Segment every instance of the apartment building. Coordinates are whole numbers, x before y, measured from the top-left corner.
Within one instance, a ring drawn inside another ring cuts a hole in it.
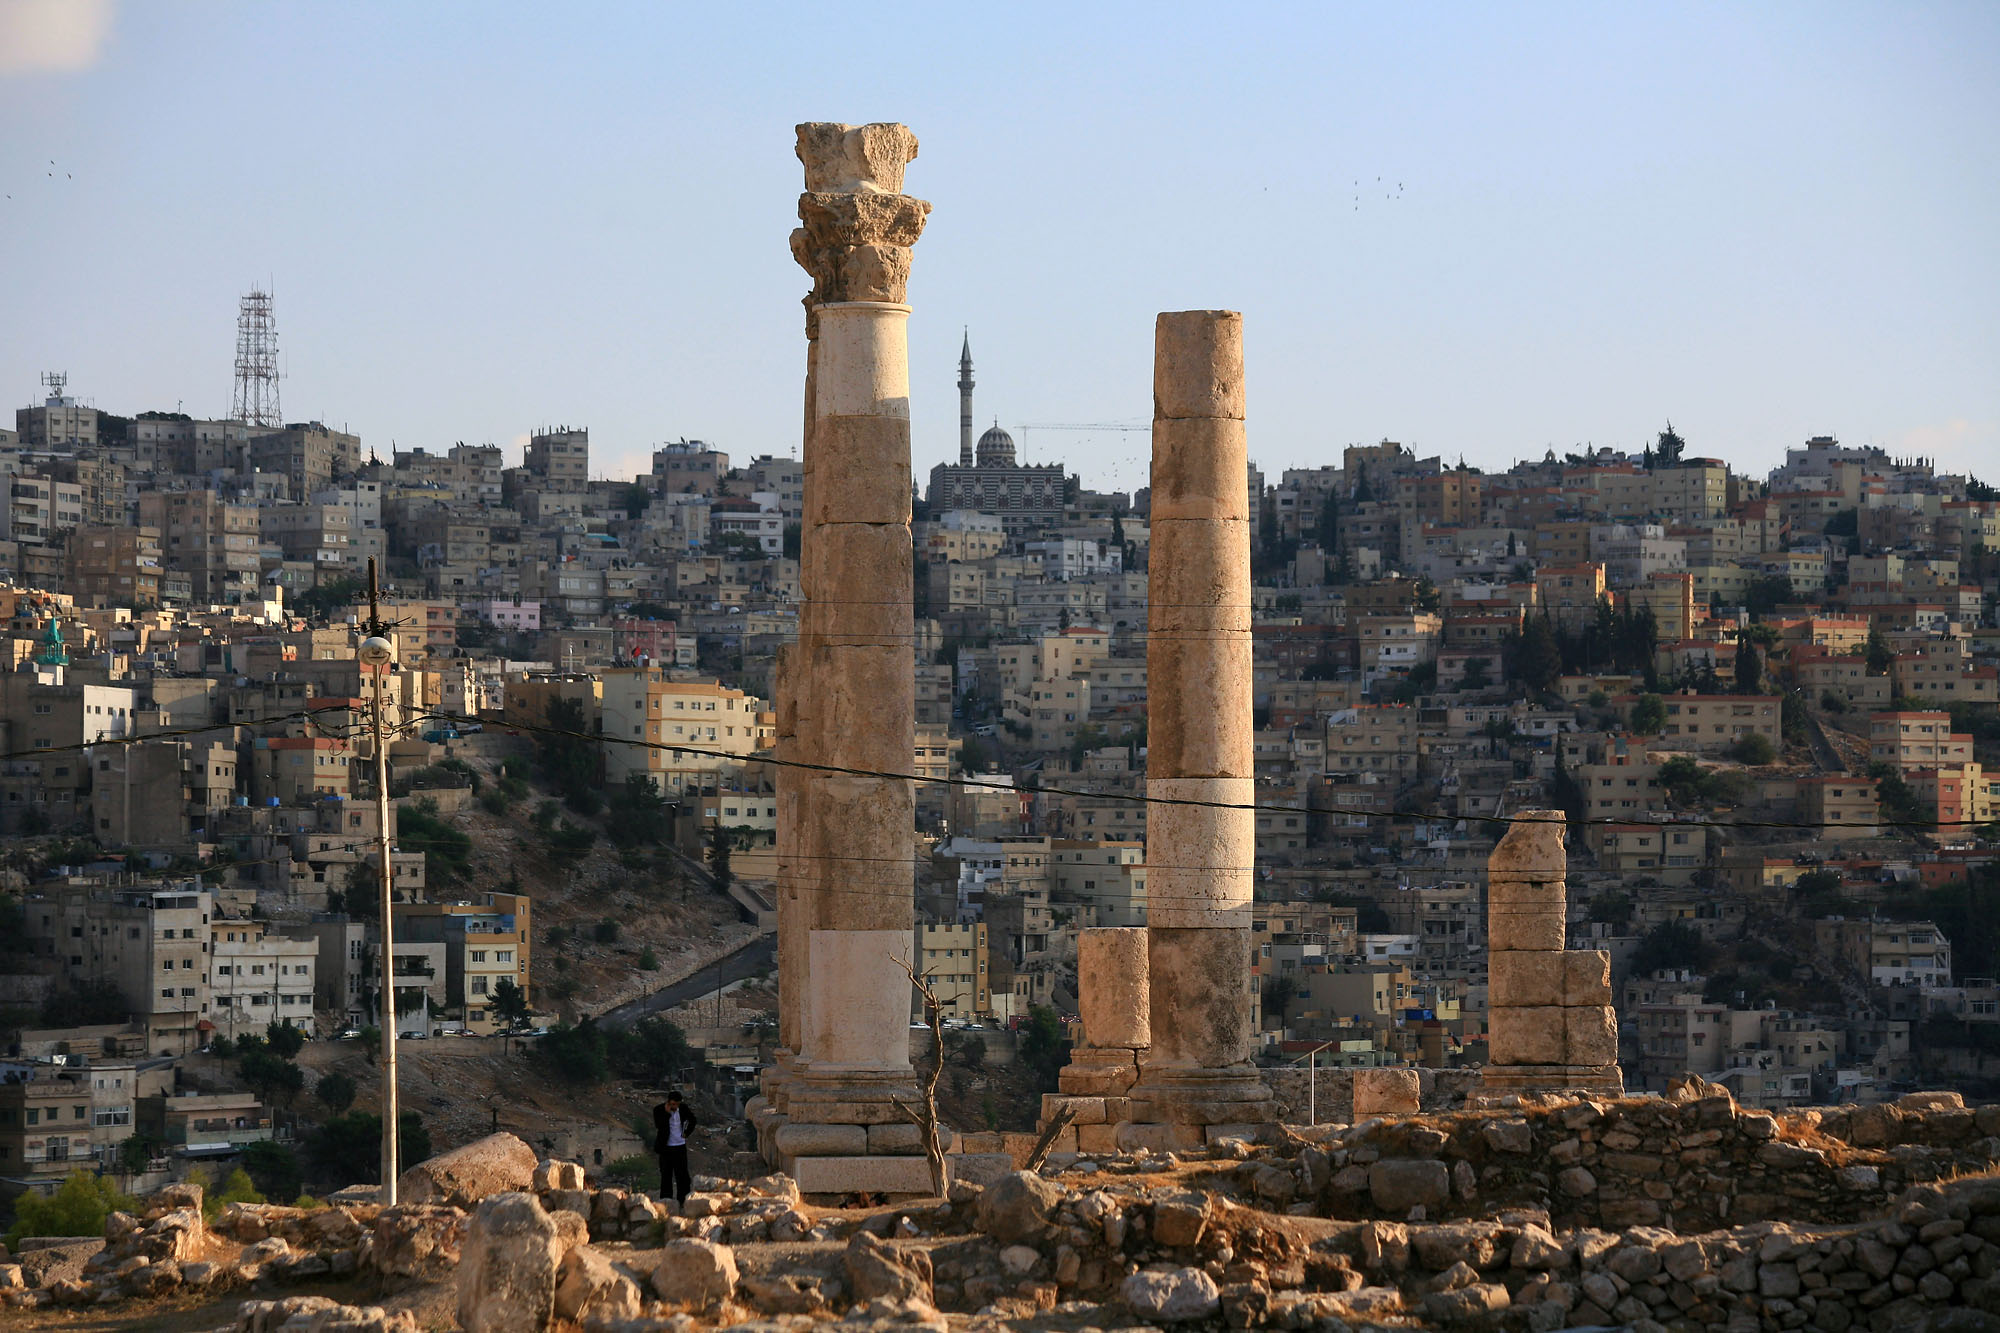
[[[1814,922],[1816,942],[1820,951],[1834,956],[1879,986],[1945,987],[1951,985],[1951,944],[1933,922],[1883,922],[1829,918]]]
[[[165,1068],[142,1077],[134,1061],[73,1055],[53,1060],[0,1060],[0,1182],[46,1192],[77,1169],[96,1170],[110,1166],[121,1143],[137,1131],[135,1113],[142,1085],[154,1089],[172,1076]]]
[[[314,937],[294,938],[274,933],[266,922],[225,918],[210,922],[210,1020],[217,1034],[228,1040],[247,1033],[261,1036],[271,1022],[312,1030],[319,945]]]
[[[1664,747],[1710,753],[1725,751],[1752,735],[1762,735],[1776,751],[1782,749],[1781,706],[1778,697],[1763,695],[1697,695],[1686,693],[1666,696],[1667,721],[1660,740]],[[1628,709],[1635,696],[1620,699],[1621,706]]]
[[[1959,766],[1974,760],[1971,735],[1951,731],[1951,715],[1945,712],[1893,711],[1871,714],[1869,723],[1870,761],[1890,764],[1906,775],[1912,770]]]
[[[928,981],[941,1004],[943,1017],[959,1021],[973,1021],[992,1014],[986,924],[979,922],[944,924],[919,924],[917,944],[920,972]]]
[[[402,942],[445,944],[446,1008],[462,1010],[465,1024],[477,1030],[488,1031],[499,1025],[489,1006],[499,981],[510,980],[528,997],[531,955],[531,900],[524,894],[488,892],[478,902],[414,903],[398,906],[396,916],[400,950]]]
[[[653,452],[651,473],[655,491],[664,494],[692,494],[713,497],[719,493],[721,481],[730,470],[729,455],[698,441],[683,440],[665,445]],[[801,510],[803,484],[801,471],[797,479]]]
[[[161,605],[162,550],[159,531],[152,527],[121,525],[87,525],[73,530],[65,547],[64,579],[66,589],[81,606],[106,608],[123,607],[144,609]]]
[[[720,777],[742,775],[745,764],[774,743],[775,717],[762,700],[716,683],[679,680],[657,667],[612,668],[601,672],[603,733],[610,737],[628,738],[645,744],[603,746],[607,787],[621,786],[630,774],[642,773],[651,777],[664,793],[675,794],[694,786],[711,785]]]
[[[1606,752],[1601,761],[1578,766],[1573,775],[1586,796],[1586,818],[1629,820],[1666,813],[1665,795],[1658,782],[1659,765],[1649,761],[1646,752],[1626,736],[1608,739]]]
[[[282,431],[252,437],[247,445],[252,469],[283,475],[288,481],[291,497],[305,497],[353,474],[361,462],[358,436],[313,422],[287,425]]]
[[[160,533],[162,559],[168,568],[187,574],[192,600],[204,604],[232,604],[255,601],[260,597],[258,548],[261,528],[257,507],[225,501],[213,490],[143,492],[139,499],[139,523]]]
[[[1799,779],[1799,805],[1801,817],[1808,823],[1823,826],[1827,838],[1871,838],[1879,835],[1881,814],[1876,781],[1864,776],[1835,774],[1806,776]]]
[[[1326,772],[1330,774],[1370,774],[1403,777],[1415,776],[1418,761],[1417,710],[1401,705],[1363,705],[1334,711],[1327,715],[1325,729]]]
[[[55,959],[64,979],[80,983],[107,982],[116,987],[143,1034],[147,1049],[161,1055],[185,1054],[206,1043],[210,1028],[210,925],[215,913],[212,892],[196,880],[178,886],[155,885],[113,889],[75,883],[39,885],[24,898],[24,926],[34,954]]]
[[[1133,927],[1146,925],[1148,898],[1145,848],[1142,842],[1089,839],[1056,839],[1051,846],[1050,868],[1053,875],[1052,904],[1059,910],[1073,904],[1084,912],[1080,925],[1100,927]]]

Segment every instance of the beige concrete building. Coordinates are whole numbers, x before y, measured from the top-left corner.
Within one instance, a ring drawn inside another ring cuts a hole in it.
[[[1665,696],[1667,720],[1659,741],[1663,747],[1709,753],[1727,750],[1750,735],[1762,735],[1776,750],[1782,750],[1781,714],[1780,699],[1766,695],[1710,695],[1676,694]],[[1628,709],[1635,696],[1619,700]]]
[[[675,793],[725,777],[734,780],[754,757],[771,748],[776,720],[765,701],[716,683],[680,680],[658,668],[608,669],[601,674],[603,731],[605,735],[647,742],[643,745],[606,745],[604,751],[607,787],[620,787],[631,773],[648,773],[664,793]]]
[[[80,983],[107,982],[116,987],[143,1032],[147,1051],[163,1055],[186,1054],[206,1043],[209,1028],[210,982],[208,945],[214,908],[211,891],[194,881],[182,885],[108,889],[82,884],[51,884],[39,887],[24,899],[25,929],[34,954],[55,959],[64,979]]]
[[[525,894],[487,893],[479,903],[413,903],[397,907],[396,922],[399,944],[441,943],[445,945],[446,1003],[448,1009],[462,1009],[465,1024],[476,1031],[488,1031],[499,1025],[490,1008],[499,981],[512,980],[531,1001],[530,982],[532,903]]]
[[[210,922],[211,996],[210,1018],[217,1035],[229,1040],[246,1033],[261,1036],[270,1022],[312,1030],[319,944],[315,938],[293,938],[273,933],[264,921],[225,919]]]
[[[928,978],[947,1018],[967,1022],[992,1015],[986,924],[982,923],[958,924],[919,924],[917,943],[920,973]]]

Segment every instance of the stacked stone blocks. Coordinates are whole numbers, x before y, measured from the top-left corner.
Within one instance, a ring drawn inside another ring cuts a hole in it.
[[[1484,1083],[1488,1093],[1578,1089],[1616,1094],[1624,1088],[1617,1062],[1617,1032],[1607,952],[1566,950],[1566,853],[1562,812],[1529,810],[1516,818],[1489,858],[1489,1050]]]

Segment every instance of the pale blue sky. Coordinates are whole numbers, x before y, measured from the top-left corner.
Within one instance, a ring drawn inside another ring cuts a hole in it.
[[[1142,421],[1149,415],[1151,318],[1159,310],[1226,305],[1246,312],[1253,456],[1269,471],[1337,459],[1341,445],[1387,437],[1487,467],[1588,441],[1636,447],[1670,416],[1694,449],[1759,471],[1817,432],[2000,470],[2000,5],[1975,4],[770,6],[116,3],[112,0],[0,0],[0,270],[0,384],[7,408],[32,402],[42,369],[68,369],[74,391],[111,410],[227,411],[237,296],[257,280],[275,284],[287,416],[348,424],[371,445],[517,444],[536,423],[588,424],[601,472],[631,472],[663,438],[705,437],[738,456],[797,451],[805,279],[785,248],[800,183],[791,130],[799,119],[904,120],[923,142],[907,187],[936,205],[911,281],[915,448],[920,470],[956,452],[955,364],[961,325],[971,325],[982,423]],[[1066,461],[1094,484],[1143,485],[1145,436],[1028,433],[1029,458]]]

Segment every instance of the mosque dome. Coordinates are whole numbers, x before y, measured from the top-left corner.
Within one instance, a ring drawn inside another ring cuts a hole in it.
[[[979,467],[1013,466],[1016,460],[1014,441],[1010,434],[996,424],[980,436],[977,446],[977,462]]]

